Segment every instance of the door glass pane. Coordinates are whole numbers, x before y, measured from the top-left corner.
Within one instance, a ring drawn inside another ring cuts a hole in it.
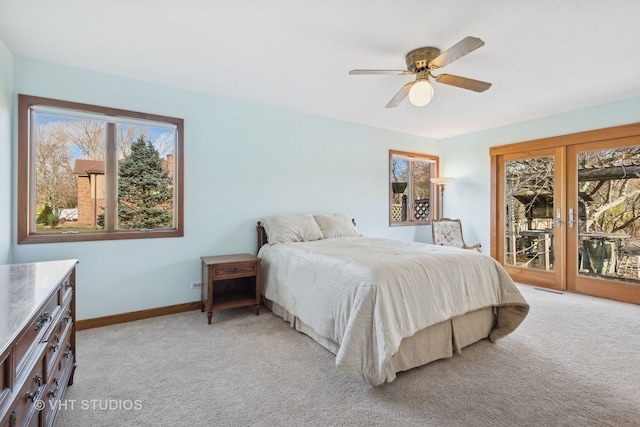
[[[578,201],[577,212],[574,211],[574,219],[578,229],[578,269],[579,275],[619,280],[624,282],[639,283],[640,235],[640,146],[627,147],[578,153]]]
[[[504,257],[505,264],[525,268],[552,271],[554,267],[554,232],[553,228],[554,212],[554,158],[550,156],[505,162],[505,219],[505,252]]]

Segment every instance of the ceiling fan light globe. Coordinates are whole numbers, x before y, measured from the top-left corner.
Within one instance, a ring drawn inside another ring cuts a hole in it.
[[[422,80],[415,83],[411,88],[409,92],[409,99],[412,104],[419,107],[427,105],[432,99],[434,94],[433,88],[430,83],[426,80]]]

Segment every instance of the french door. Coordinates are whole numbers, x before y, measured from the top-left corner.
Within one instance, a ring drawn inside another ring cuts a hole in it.
[[[492,220],[492,254],[516,281],[554,289],[564,290],[640,304],[640,124],[528,142],[491,149],[493,174],[492,197],[496,213]]]
[[[555,289],[563,289],[566,273],[565,226],[561,216],[564,209],[565,189],[563,185],[562,165],[564,161],[566,150],[562,147],[503,155],[501,159],[500,169],[503,173],[498,183],[498,194],[502,195],[498,200],[498,220],[502,232],[498,243],[498,258],[514,280],[525,283],[533,283]]]

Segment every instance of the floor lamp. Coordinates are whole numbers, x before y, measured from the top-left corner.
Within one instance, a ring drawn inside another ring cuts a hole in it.
[[[440,191],[439,215],[439,218],[443,218],[444,193],[445,185],[449,183],[455,179],[451,177],[438,177],[436,178],[431,178],[430,181],[437,186]]]

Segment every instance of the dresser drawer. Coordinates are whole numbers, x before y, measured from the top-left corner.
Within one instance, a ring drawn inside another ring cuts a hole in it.
[[[15,426],[32,425],[40,425],[39,419],[40,415],[40,411],[36,408],[36,402],[44,399],[44,393],[46,386],[44,374],[44,354],[45,344],[37,344],[37,360],[32,369],[25,378],[20,378],[19,384],[23,384],[16,396],[14,405],[7,413],[7,419],[2,422],[6,422],[15,417]]]
[[[248,263],[228,264],[216,266],[214,268],[214,272],[213,276],[215,280],[255,275],[257,270],[257,264],[254,262]]]
[[[69,382],[74,363],[73,353],[69,349],[69,335],[65,342],[55,360],[53,369],[47,379],[47,383],[44,394],[40,399],[46,403],[42,414],[45,426],[52,426],[56,415],[56,410]]]
[[[73,323],[73,320],[71,306],[71,302],[69,299],[62,307],[61,309],[56,312],[56,314],[51,322],[51,325],[44,336],[42,340],[49,342],[56,339],[59,343],[60,338],[68,327]]]
[[[45,355],[46,377],[46,381],[49,382],[50,378],[57,376],[59,378],[62,374],[63,366],[67,360],[73,357],[73,353],[70,340],[71,338],[71,328],[69,325],[59,336],[57,333],[52,335],[51,339],[47,343],[47,349]]]
[[[16,376],[19,376],[24,367],[25,363],[29,357],[30,350],[34,343],[39,343],[46,335],[54,320],[59,314],[60,307],[58,303],[58,293],[56,292],[46,303],[44,307],[38,312],[26,329],[24,329],[22,335],[17,339],[15,349],[14,358],[16,365]]]
[[[59,361],[63,354],[66,352],[69,345],[69,339],[70,337],[69,330],[65,330],[62,334],[54,333],[46,344],[47,346],[45,356],[46,376],[47,382],[57,367],[55,366]]]
[[[53,368],[59,357],[59,355],[65,352],[69,344],[73,320],[71,313],[71,300],[68,300],[59,311],[43,340],[47,343],[47,349],[45,353],[46,379],[48,383]]]

